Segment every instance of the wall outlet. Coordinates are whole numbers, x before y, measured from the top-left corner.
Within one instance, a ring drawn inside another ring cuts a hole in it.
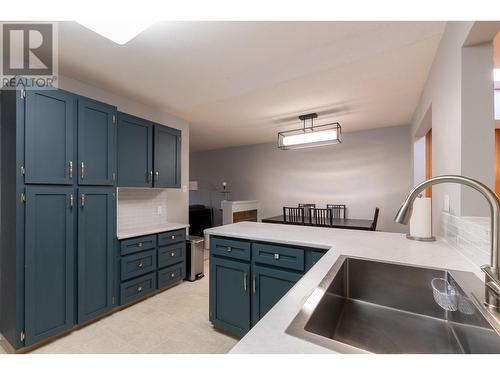
[[[449,195],[444,195],[443,206],[443,211],[449,213],[450,211],[450,202]]]
[[[182,188],[182,190],[185,194],[187,191],[187,185],[183,185]]]
[[[162,206],[157,206],[157,214],[159,217],[162,213]]]

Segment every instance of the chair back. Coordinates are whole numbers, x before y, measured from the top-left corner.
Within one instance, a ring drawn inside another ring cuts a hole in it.
[[[332,212],[333,218],[336,219],[345,219],[346,217],[346,205],[342,204],[327,204],[327,209],[330,209]]]
[[[319,226],[332,226],[333,224],[333,213],[331,209],[327,208],[311,208],[311,215],[310,220],[311,224]]]
[[[311,215],[311,208],[315,208],[316,206],[316,204],[306,203],[299,203],[298,206],[299,208],[303,208],[304,210],[304,216],[306,217],[310,217]]]
[[[287,223],[291,223],[304,224],[304,208],[302,207],[283,207],[283,214],[284,222]]]
[[[377,224],[379,215],[379,209],[377,206],[375,209],[374,218],[370,230],[375,231],[376,231]]]

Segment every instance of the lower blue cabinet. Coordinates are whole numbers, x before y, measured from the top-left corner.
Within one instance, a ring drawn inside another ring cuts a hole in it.
[[[212,257],[210,265],[210,321],[217,327],[242,336],[250,329],[250,264],[216,257]]]
[[[78,207],[78,245],[77,249],[78,269],[78,323],[82,323],[105,313],[114,306],[114,263],[115,259],[114,244],[115,223],[114,188],[86,187],[78,189],[79,199],[75,203]]]
[[[251,302],[252,306],[252,325],[254,325],[281,299],[295,284],[302,276],[302,274],[285,270],[275,269],[274,268],[252,265],[252,298]]]
[[[26,187],[25,267],[25,342],[26,346],[33,344],[70,328],[74,325],[74,289],[75,245],[74,228],[76,207],[72,204],[75,192],[73,187],[34,187]]]
[[[156,282],[157,276],[155,272],[149,274],[130,280],[121,284],[120,287],[120,298],[121,304],[125,304],[133,301],[143,297],[153,292],[156,288]]]

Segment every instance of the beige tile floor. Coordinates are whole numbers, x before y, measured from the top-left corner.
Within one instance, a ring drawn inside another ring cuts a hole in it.
[[[179,285],[96,322],[35,350],[31,353],[61,354],[66,353],[205,353],[226,353],[236,344],[238,340],[213,329],[208,320],[208,261],[205,261],[205,277],[199,281],[193,282],[184,281]],[[0,345],[0,353],[4,352]]]

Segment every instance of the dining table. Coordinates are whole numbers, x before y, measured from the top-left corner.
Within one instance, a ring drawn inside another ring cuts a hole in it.
[[[345,229],[364,230],[373,230],[373,225],[374,221],[370,219],[349,219],[333,218],[331,223],[324,223],[324,221],[316,220],[313,218],[308,217],[304,218],[304,222],[298,221],[294,221],[289,219],[285,220],[285,217],[282,215],[267,218],[260,220],[264,223],[285,224],[293,225],[312,226],[320,227],[337,228]]]

